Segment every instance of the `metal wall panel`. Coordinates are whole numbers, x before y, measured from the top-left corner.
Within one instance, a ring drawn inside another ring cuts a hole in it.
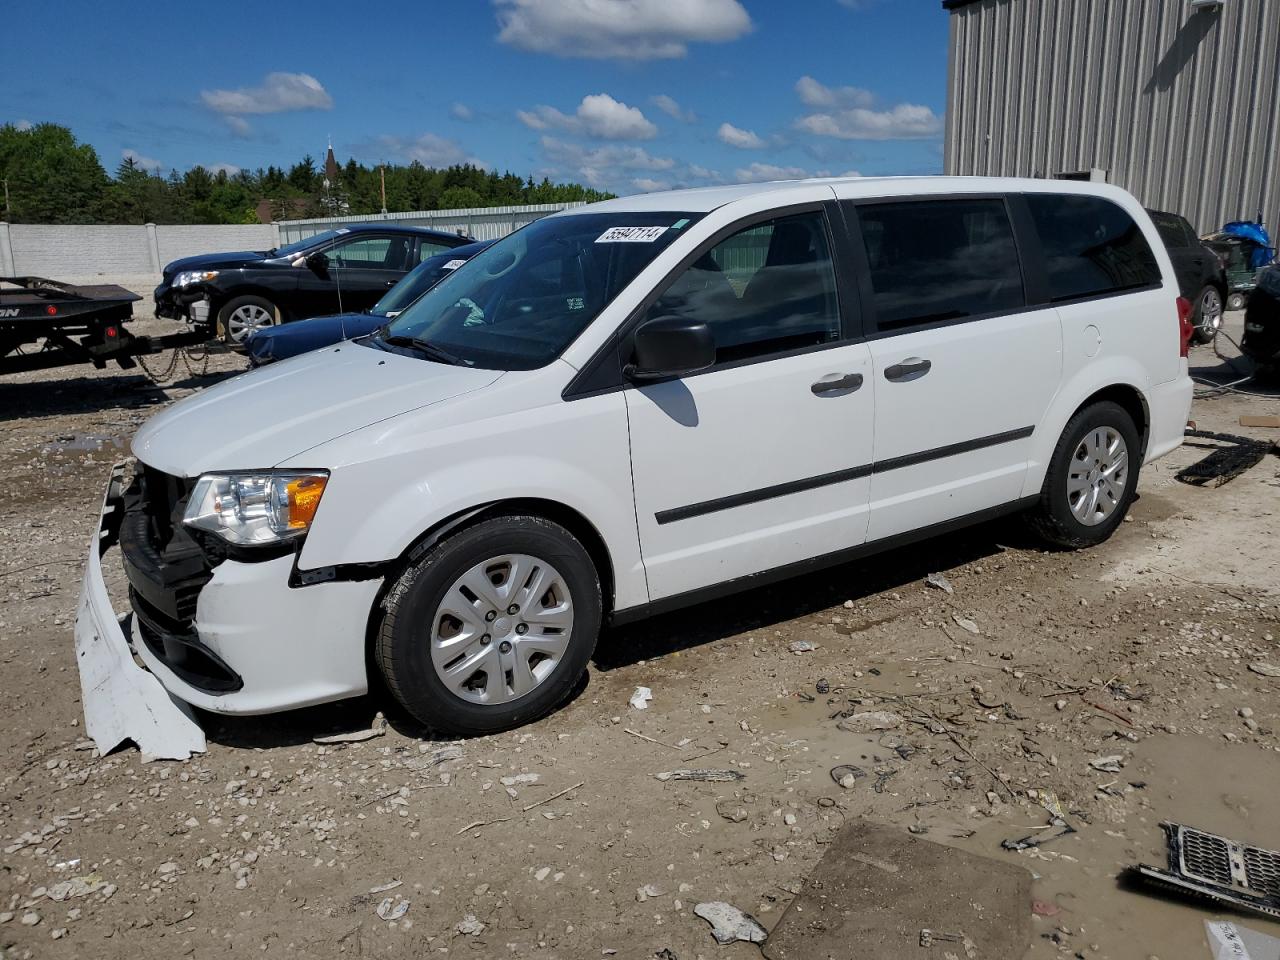
[[[479,240],[499,239],[519,228],[544,216],[566,209],[582,206],[585,202],[564,202],[543,204],[410,212],[402,213],[342,216],[278,222],[281,243],[290,243],[345,224],[387,222],[403,225],[421,226],[448,232],[460,231]]]
[[[1186,0],[976,0],[950,11],[950,51],[944,164],[947,174],[1039,177],[1099,169],[1109,181],[1132,191],[1146,206],[1183,213],[1203,234],[1232,219],[1252,219],[1260,212],[1274,233],[1280,222],[1280,0],[1225,0],[1221,7],[1197,10]]]

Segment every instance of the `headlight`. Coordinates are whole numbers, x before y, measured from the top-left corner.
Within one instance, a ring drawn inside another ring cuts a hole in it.
[[[178,273],[173,282],[174,287],[184,288],[193,284],[211,280],[218,276],[219,271],[186,271]]]
[[[187,526],[215,533],[231,544],[248,546],[280,543],[304,535],[311,525],[327,482],[328,474],[324,472],[272,472],[234,474],[207,474],[199,477],[182,520]]]

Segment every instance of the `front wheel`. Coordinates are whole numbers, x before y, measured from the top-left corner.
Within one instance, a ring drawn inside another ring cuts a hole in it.
[[[1140,439],[1132,417],[1115,402],[1103,401],[1080,410],[1067,424],[1051,459],[1038,504],[1028,518],[1034,530],[1052,545],[1076,549],[1095,545],[1108,539],[1122,521],[1135,492],[1139,467]]]
[[[1229,294],[1226,303],[1226,309],[1233,311],[1237,311],[1245,309],[1247,301],[1246,293],[1240,292],[1233,292]]]
[[[226,303],[218,313],[218,323],[226,343],[233,346],[241,345],[252,332],[274,325],[279,321],[279,311],[268,299],[251,295],[245,295],[234,298]]]
[[[598,575],[587,549],[564,527],[536,516],[504,516],[487,519],[442,541],[402,574],[384,600],[385,612],[375,647],[376,658],[392,694],[409,713],[435,731],[462,735],[486,735],[528,723],[552,711],[566,699],[586,669],[600,630],[602,602]]]
[[[1197,343],[1206,344],[1212,341],[1221,327],[1223,316],[1223,301],[1220,291],[1215,286],[1207,285],[1201,290],[1197,299],[1192,320],[1193,328],[1193,338]]]

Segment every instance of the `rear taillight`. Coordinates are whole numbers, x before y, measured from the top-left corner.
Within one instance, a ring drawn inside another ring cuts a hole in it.
[[[1180,345],[1180,356],[1184,358],[1188,357],[1193,331],[1191,320],[1193,309],[1191,302],[1186,297],[1178,297],[1176,301],[1179,325]]]

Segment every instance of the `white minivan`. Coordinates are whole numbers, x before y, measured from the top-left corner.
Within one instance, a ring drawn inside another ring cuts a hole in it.
[[[364,694],[376,670],[406,710],[438,731],[480,735],[527,722],[557,707],[581,679],[603,625],[621,623],[1020,510],[1051,543],[1078,548],[1104,541],[1123,519],[1142,466],[1179,446],[1189,412],[1188,319],[1165,249],[1142,206],[1121,189],[1092,183],[972,178],[871,178],[782,182],[658,193],[591,204],[536,221],[481,252],[375,334],[245,374],[176,404],[147,423],[132,442],[136,465],[116,518],[134,617],[135,652],[174,698],[223,714],[260,714]],[[91,564],[90,605],[111,610],[99,568]]]

